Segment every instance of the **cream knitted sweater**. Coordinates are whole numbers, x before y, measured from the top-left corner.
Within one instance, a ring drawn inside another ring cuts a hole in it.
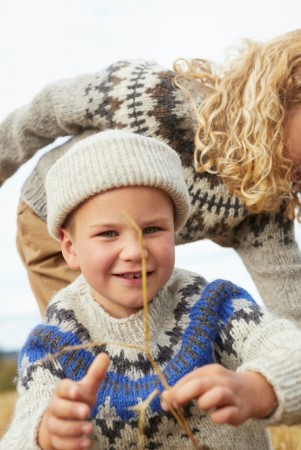
[[[262,373],[274,387],[279,405],[274,415],[267,420],[250,420],[238,427],[214,425],[206,412],[200,411],[193,402],[183,411],[198,443],[211,450],[266,450],[271,448],[265,429],[265,425],[281,422],[296,423],[301,421],[301,331],[286,319],[277,319],[265,310],[259,308],[246,292],[229,282],[218,280],[208,284],[200,276],[176,268],[171,278],[163,289],[149,305],[149,319],[151,334],[150,348],[152,355],[170,386],[174,385],[183,375],[205,364],[218,362],[232,370],[242,371],[247,369]],[[94,440],[93,449],[137,449],[137,414],[128,409],[146,399],[155,389],[162,391],[163,387],[143,351],[128,348],[124,344],[144,346],[144,331],[143,310],[124,319],[115,319],[108,315],[93,299],[84,278],[80,276],[76,281],[56,295],[48,307],[45,321],[31,332],[20,355],[18,387],[19,397],[13,422],[9,430],[0,443],[0,449],[37,450],[36,438],[38,425],[48,403],[55,384],[64,377],[79,381],[83,377],[96,354],[105,350],[110,356],[110,364],[108,372],[101,386],[90,418],[94,425]],[[170,414],[162,412],[157,396],[146,411],[145,430],[145,449],[186,450],[192,447],[186,435]],[[57,357],[54,362],[40,360],[50,353],[57,353],[63,346],[102,342],[101,346],[69,352]]]
[[[82,132],[89,129],[96,130],[119,128],[157,138],[164,141],[177,151],[181,158],[193,207],[186,226],[177,238],[178,244],[207,238],[224,246],[232,247],[238,252],[254,280],[265,304],[280,315],[292,318],[301,323],[301,260],[299,250],[294,238],[293,223],[286,219],[282,211],[275,215],[253,215],[248,212],[237,197],[230,195],[218,176],[207,174],[196,174],[193,165],[194,137],[197,126],[195,115],[191,103],[183,92],[173,86],[174,73],[153,62],[138,60],[119,62],[98,73],[83,75],[46,86],[28,106],[18,109],[7,117],[0,125],[0,185],[39,149],[54,141],[59,136],[76,135],[80,138]],[[42,219],[46,221],[46,206],[44,186],[45,176],[51,164],[68,148],[68,144],[45,155],[23,187],[22,197]],[[201,107],[203,97],[201,90],[192,92],[196,103]]]

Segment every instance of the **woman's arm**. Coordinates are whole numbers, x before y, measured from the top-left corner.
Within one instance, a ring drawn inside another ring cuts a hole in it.
[[[61,136],[76,135],[87,129],[101,130],[111,128],[126,128],[131,131],[151,135],[161,127],[160,116],[172,112],[173,105],[168,104],[166,108],[162,108],[162,97],[165,93],[155,88],[157,84],[164,84],[171,79],[172,74],[162,78],[161,73],[169,74],[166,70],[154,63],[141,60],[118,62],[97,73],[82,75],[50,84],[40,91],[27,106],[18,109],[10,114],[0,125],[0,185],[8,178],[26,161],[38,150]],[[174,120],[170,116],[170,122],[176,127]],[[156,110],[157,103],[161,105],[160,109]],[[167,89],[169,94],[171,89],[170,84]],[[158,123],[155,122],[158,115]]]
[[[242,259],[253,279],[262,298],[265,305],[279,316],[288,318],[296,322],[301,326],[301,254],[294,236],[294,223],[285,217],[285,212],[284,210],[275,215],[266,215],[262,214],[249,216],[235,231],[235,242],[234,247]]]

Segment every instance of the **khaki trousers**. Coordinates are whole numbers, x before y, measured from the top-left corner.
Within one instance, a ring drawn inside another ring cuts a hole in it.
[[[60,243],[52,238],[49,234],[45,222],[39,218],[27,204],[21,200],[18,207],[17,220],[18,229],[17,232],[17,248],[22,261],[27,271],[31,287],[38,304],[42,316],[44,316],[46,308],[55,293],[70,283],[78,276],[80,272],[69,269],[62,255],[61,250]]]

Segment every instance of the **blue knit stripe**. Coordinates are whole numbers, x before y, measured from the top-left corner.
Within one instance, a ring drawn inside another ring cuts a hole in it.
[[[51,355],[59,352],[63,347],[70,346],[74,346],[83,344],[78,335],[70,331],[64,332],[57,326],[41,324],[33,329],[20,353],[19,360],[19,368],[25,355],[28,359],[30,364],[33,364],[37,361],[47,357],[47,355]],[[94,356],[91,352],[84,349],[66,352],[59,357],[57,359],[63,368],[67,378],[77,381],[81,380],[86,373],[87,369],[93,361]]]
[[[205,287],[199,299],[190,310],[188,327],[183,331],[182,345],[179,350],[167,364],[162,372],[168,384],[172,386],[182,377],[193,370],[206,364],[214,362],[212,351],[212,344],[217,341],[220,330],[220,324],[225,325],[234,314],[233,299],[247,299],[253,304],[255,303],[248,293],[229,282],[221,280],[216,280]],[[97,401],[91,416],[96,415],[98,408],[104,406],[105,400],[109,397],[111,407],[116,409],[116,413],[123,421],[133,417],[133,413],[127,409],[144,400],[156,389],[163,391],[163,387],[156,374],[151,373],[134,380],[123,374],[109,371],[99,391]],[[29,337],[21,353],[20,360],[26,355],[31,363],[33,363],[49,354],[57,352],[65,346],[82,344],[78,336],[71,331],[62,332],[58,326],[44,325],[39,325]],[[91,351],[83,350],[66,352],[58,358],[66,377],[75,380],[79,380],[84,376],[94,357]],[[151,405],[153,411],[161,411],[159,398],[155,398]]]

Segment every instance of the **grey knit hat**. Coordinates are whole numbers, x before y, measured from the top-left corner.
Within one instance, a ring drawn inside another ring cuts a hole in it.
[[[108,130],[88,137],[78,142],[52,166],[47,175],[45,184],[47,199],[47,220],[49,233],[55,238],[59,239],[60,229],[69,213],[85,200],[94,195],[115,188],[126,186],[150,186],[159,188],[165,191],[173,201],[175,209],[175,229],[177,230],[183,226],[189,213],[190,202],[181,164],[180,159],[174,150],[167,145],[155,139],[119,130]]]

